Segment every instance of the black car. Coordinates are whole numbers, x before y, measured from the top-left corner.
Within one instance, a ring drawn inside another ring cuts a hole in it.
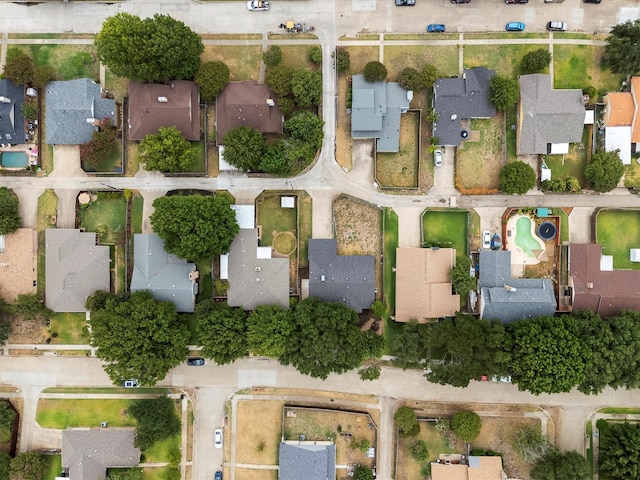
[[[395,0],[395,5],[398,6],[415,6],[416,2],[416,0]]]
[[[190,366],[202,366],[206,363],[204,358],[200,357],[191,357],[187,359],[187,365]]]

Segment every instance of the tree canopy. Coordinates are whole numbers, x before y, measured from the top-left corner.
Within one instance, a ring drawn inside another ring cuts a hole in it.
[[[599,477],[603,480],[610,480],[640,478],[640,424],[636,423],[632,424],[626,423],[608,423],[606,428],[600,428],[598,464],[599,462]]]
[[[174,125],[169,127],[160,127],[157,134],[148,134],[139,144],[139,153],[145,170],[150,171],[156,170],[171,173],[187,171],[195,159],[195,155],[191,147],[190,143]]]
[[[605,57],[611,71],[616,74],[636,74],[640,72],[640,20],[636,20],[618,24],[612,27],[606,40],[605,51]]]
[[[41,480],[44,476],[48,468],[48,462],[36,451],[27,451],[29,452],[20,453],[10,461],[9,470],[9,480]]]
[[[114,384],[119,384],[126,379],[136,379],[143,385],[153,386],[165,377],[169,370],[181,363],[188,353],[187,344],[190,334],[185,323],[177,319],[174,303],[168,302],[156,302],[149,291],[138,291],[131,294],[129,298],[123,297],[109,297],[102,308],[91,312],[91,345],[99,348],[96,355],[105,362],[104,369]]]
[[[265,75],[265,84],[279,97],[284,97],[292,93],[292,86],[291,84],[293,75],[295,71],[293,68],[283,65],[279,65],[268,69]]]
[[[589,480],[593,478],[592,472],[588,462],[583,456],[575,451],[561,453],[554,450],[536,463],[531,471],[531,480]]]
[[[501,75],[496,75],[491,78],[490,82],[489,101],[500,111],[504,111],[514,106],[518,102],[519,96],[519,85],[517,80],[513,78]]]
[[[592,186],[594,190],[603,193],[613,190],[619,183],[625,171],[624,166],[619,156],[619,150],[611,151],[602,150],[595,153],[591,158],[591,160],[584,170],[584,175],[587,180]]]
[[[5,187],[0,187],[0,235],[16,232],[15,231],[20,227],[21,219],[18,208],[19,202],[17,197],[14,192]]]
[[[536,173],[530,165],[521,161],[517,161],[506,164],[501,170],[499,176],[499,189],[508,194],[524,194],[536,185],[537,178]]]
[[[344,73],[348,71],[350,67],[350,56],[349,52],[346,48],[342,47],[336,48],[336,52],[332,54],[332,57],[335,57],[335,62],[336,68],[338,73]]]
[[[203,62],[200,66],[195,76],[194,80],[198,85],[200,89],[200,96],[202,100],[209,101],[215,100],[219,93],[223,90],[230,78],[230,72],[228,66],[224,63],[220,61],[212,61],[208,62]]]
[[[233,239],[239,230],[234,211],[230,207],[230,202],[228,198],[222,195],[175,195],[156,198],[153,203],[154,211],[150,218],[153,229],[164,241],[166,251],[183,258],[195,261],[209,258],[215,255],[226,253]]]
[[[481,419],[475,412],[469,411],[463,411],[455,413],[451,419],[451,429],[460,439],[466,442],[471,442],[476,439],[480,432],[481,426]]]
[[[247,126],[240,126],[231,130],[225,135],[223,140],[225,161],[238,168],[246,172],[258,170],[265,147],[265,141],[262,133]]]
[[[423,86],[422,78],[419,71],[414,68],[410,67],[405,67],[400,73],[398,77],[398,82],[400,86],[407,90],[417,90],[424,87]]]
[[[310,149],[314,152],[321,147],[324,136],[323,128],[325,123],[320,117],[308,111],[301,111],[296,113],[288,120],[284,124],[284,130],[292,138],[300,141],[308,145]]]
[[[311,106],[316,106],[320,105],[322,98],[322,73],[320,70],[312,72],[302,68],[295,71],[291,80],[291,89],[295,102],[298,106],[303,108]]]
[[[399,334],[395,337],[395,341],[392,346],[395,357],[393,364],[398,367],[405,369],[418,367],[422,359],[426,358],[426,345],[427,325],[419,323],[414,319],[404,324]]]
[[[173,79],[193,79],[200,65],[200,56],[204,49],[200,36],[183,23],[167,15],[157,14],[152,17],[142,19],[135,15],[122,12],[106,19],[94,42],[98,57],[115,75],[136,81],[151,82],[163,82]]]
[[[551,54],[547,48],[542,48],[533,50],[524,55],[521,62],[521,70],[522,74],[531,74],[544,72],[548,68],[552,58]]]
[[[137,420],[137,428],[135,440],[135,446],[143,450],[147,450],[157,442],[170,438],[181,432],[181,421],[176,412],[174,401],[166,396],[162,396],[157,398],[148,400],[136,400],[128,409],[128,413]]]
[[[402,406],[397,409],[394,415],[395,426],[401,434],[409,434],[415,430],[419,426],[416,415],[413,409],[406,406]]]
[[[475,278],[470,275],[471,261],[467,256],[457,258],[455,267],[451,271],[451,278],[453,287],[458,294],[465,297],[475,286]]]
[[[364,77],[366,81],[371,82],[384,81],[387,76],[387,70],[385,66],[381,62],[377,61],[371,61],[366,64],[363,71]]]
[[[286,345],[294,329],[292,315],[290,310],[286,310],[277,305],[263,305],[256,308],[249,314],[248,321],[246,338],[248,345],[250,351],[255,354],[276,357],[283,355],[286,349]]]
[[[278,65],[282,60],[282,52],[281,48],[277,45],[270,45],[267,50],[262,53],[262,59],[265,65],[269,67],[274,67]]]
[[[35,68],[33,61],[30,56],[16,48],[12,48],[7,51],[7,56],[5,64],[3,67],[3,77],[10,80],[16,85],[30,84],[32,81],[34,76]]]
[[[197,327],[199,341],[203,348],[202,355],[213,360],[220,365],[231,363],[244,356],[248,353],[247,334],[247,325],[246,314],[242,309],[229,307],[226,303],[216,303],[212,300],[208,300],[199,304],[196,309]]]
[[[26,320],[32,320],[40,318],[50,318],[54,313],[53,311],[47,308],[37,294],[19,294],[10,310],[13,315],[19,316]]]

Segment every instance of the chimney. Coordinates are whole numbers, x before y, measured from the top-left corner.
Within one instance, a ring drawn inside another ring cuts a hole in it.
[[[162,103],[166,103],[168,102],[168,98],[165,96],[158,96],[157,98],[158,102]]]

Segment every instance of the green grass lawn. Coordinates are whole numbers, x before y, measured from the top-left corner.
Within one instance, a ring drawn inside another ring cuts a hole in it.
[[[274,233],[289,231],[297,235],[297,209],[281,208],[280,203],[281,199],[281,195],[277,194],[264,194],[257,200],[257,207],[258,211],[257,215],[258,223],[262,229],[262,237],[259,243],[263,246],[271,246],[273,241]]]
[[[553,208],[553,214],[560,216],[560,236],[561,242],[569,242],[569,220],[568,216],[562,209],[558,208]]]
[[[395,81],[404,68],[411,67],[421,71],[425,64],[431,64],[437,68],[440,75],[445,77],[458,74],[458,49],[456,45],[440,46],[431,46],[427,47],[419,46],[390,46],[388,45],[384,47],[384,63],[389,72],[387,79],[389,81]]]
[[[198,142],[191,142],[191,149],[194,154],[194,160],[186,171],[196,173],[201,173],[205,172],[205,146],[203,140]]]
[[[584,177],[584,170],[587,164],[587,148],[590,142],[589,138],[589,128],[586,126],[583,130],[582,144],[571,143],[569,147],[569,153],[565,155],[548,155],[544,156],[545,163],[552,170],[552,179],[564,179],[569,176],[577,178],[582,188],[586,188],[589,184]]]
[[[634,210],[603,210],[598,213],[596,221],[596,241],[603,246],[602,253],[606,255],[613,255],[613,263],[615,269],[627,269],[640,270],[640,264],[631,262],[630,259],[630,249],[640,247],[640,211]]]
[[[520,72],[520,67],[522,59],[528,52],[542,48],[546,49],[546,45],[526,44],[515,44],[511,45],[466,45],[464,48],[464,67],[468,68],[482,66],[496,70],[497,74],[512,76],[517,76]]]
[[[607,66],[603,61],[604,47],[585,45],[554,45],[554,53],[553,57],[554,67],[554,88],[584,88],[588,86],[594,86],[601,94],[608,91],[615,91],[619,88],[622,77],[611,73]]]
[[[630,165],[625,165],[625,172],[624,181],[625,187],[630,188],[640,188],[640,164],[638,159],[632,157]]]
[[[122,102],[124,98],[128,93],[128,88],[129,80],[115,75],[107,68],[105,71],[105,82],[104,89],[114,94],[117,101]]]
[[[67,393],[90,394],[131,394],[131,389],[120,387],[95,387],[91,388],[79,387],[50,387],[44,389],[42,393]],[[172,389],[162,388],[140,388],[136,390],[137,393],[152,394],[167,394],[172,393]]]
[[[32,44],[30,45],[22,45],[11,48],[17,48],[31,56],[36,66],[47,65],[51,66],[55,73],[55,80],[67,80],[87,77],[99,81],[99,63],[97,59],[94,46],[90,44],[83,45],[65,44]]]
[[[429,210],[425,211],[422,218],[423,230],[423,239],[425,243],[434,244],[446,242],[450,242],[452,248],[455,248],[457,257],[463,257],[467,256],[467,238],[468,212],[464,210],[447,209],[449,210]]]
[[[86,326],[86,318],[85,313],[69,312],[63,313],[55,313],[51,318],[51,322],[50,331],[52,335],[51,344],[72,344],[76,345],[81,344],[89,344],[89,339],[83,333]],[[54,339],[53,335],[54,332],[58,334]]]
[[[136,400],[124,399],[120,400],[108,399],[40,399],[38,403],[36,418],[39,425],[44,428],[64,429],[68,427],[99,427],[102,421],[107,421],[109,425],[114,427],[135,426],[137,421],[127,413],[127,409]]]
[[[197,301],[198,303],[206,299],[212,298],[213,294],[213,282],[211,274],[212,260],[211,258],[199,261],[196,265],[199,275]]]
[[[122,162],[122,139],[117,138],[113,141],[116,145],[113,152],[105,159],[98,165],[97,172],[122,172],[123,167]]]
[[[512,128],[517,126],[517,107],[515,106],[506,111],[506,144],[507,158],[509,162],[517,160],[517,128]]]
[[[387,313],[384,324],[384,334],[387,353],[391,353],[395,337],[401,332],[403,324],[397,323],[390,319],[390,315],[394,314],[395,310],[395,273],[393,270],[396,264],[396,251],[399,241],[398,218],[397,214],[390,208],[384,208],[383,213],[384,244],[383,247],[384,256],[383,269],[383,300],[387,307]]]
[[[593,473],[594,462],[593,464],[593,441],[592,432],[593,426],[591,420],[588,420],[586,424],[585,433],[589,438],[589,447],[586,451],[586,458],[590,468]]]
[[[36,221],[36,228],[38,232],[37,275],[37,291],[39,296],[43,299],[45,292],[46,281],[45,266],[45,252],[46,248],[45,241],[45,229],[56,227],[55,218],[56,220],[58,197],[53,190],[46,190],[38,199],[38,203]]]
[[[91,203],[87,206],[80,209],[79,213],[80,223],[81,227],[90,232],[98,232],[101,244],[123,244],[124,238],[126,219],[126,200],[122,194],[111,192],[98,192],[96,201]]]
[[[306,192],[302,191],[298,193],[298,201],[297,205],[298,215],[298,237],[299,259],[299,266],[304,267],[308,266],[308,241],[312,236],[312,199]]]
[[[144,452],[146,462],[166,462],[170,460],[169,452],[173,450],[180,450],[181,444],[181,434],[178,434],[170,438],[156,443],[150,448]]]
[[[199,341],[197,329],[197,318],[195,314],[187,313],[178,313],[178,318],[182,321],[187,322],[188,329],[191,335],[188,344],[191,345],[199,345]]]
[[[434,423],[421,421],[419,434],[415,437],[399,438],[398,443],[398,470],[395,477],[407,480],[421,480],[423,477],[420,471],[422,466],[429,462],[435,461],[440,453],[462,453],[462,451],[458,451],[450,448],[447,440],[440,434],[436,431]],[[411,457],[409,449],[416,440],[423,440],[426,444],[429,455],[428,461],[423,462],[417,462]]]
[[[136,193],[133,198],[133,202],[131,216],[131,226],[133,234],[138,233],[142,233],[142,222],[143,208],[144,198],[140,194]]]
[[[61,474],[62,468],[61,455],[44,455],[44,457],[47,462],[48,467],[46,472],[42,480],[55,480]]]

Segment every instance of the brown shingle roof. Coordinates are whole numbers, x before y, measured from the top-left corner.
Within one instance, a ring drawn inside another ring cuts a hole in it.
[[[197,85],[193,81],[177,80],[167,84],[146,84],[135,82],[129,82],[129,136],[131,140],[143,140],[147,134],[156,134],[160,127],[175,126],[184,136],[189,141],[199,141],[200,135],[199,92]],[[158,100],[160,98],[166,99],[166,102]]]
[[[600,260],[602,253],[602,247],[597,244],[570,244],[569,272],[572,278],[574,291],[573,308],[577,310],[590,310],[604,317],[617,315],[624,309],[640,310],[640,271],[631,270],[600,271]]]
[[[275,94],[266,86],[258,83],[254,80],[249,81],[228,83],[217,98],[216,109],[217,143],[222,145],[224,136],[232,129],[241,126],[248,126],[255,130],[265,133],[283,133],[283,121],[282,114],[278,106]],[[266,103],[268,99],[274,100],[275,105],[271,107]]]

